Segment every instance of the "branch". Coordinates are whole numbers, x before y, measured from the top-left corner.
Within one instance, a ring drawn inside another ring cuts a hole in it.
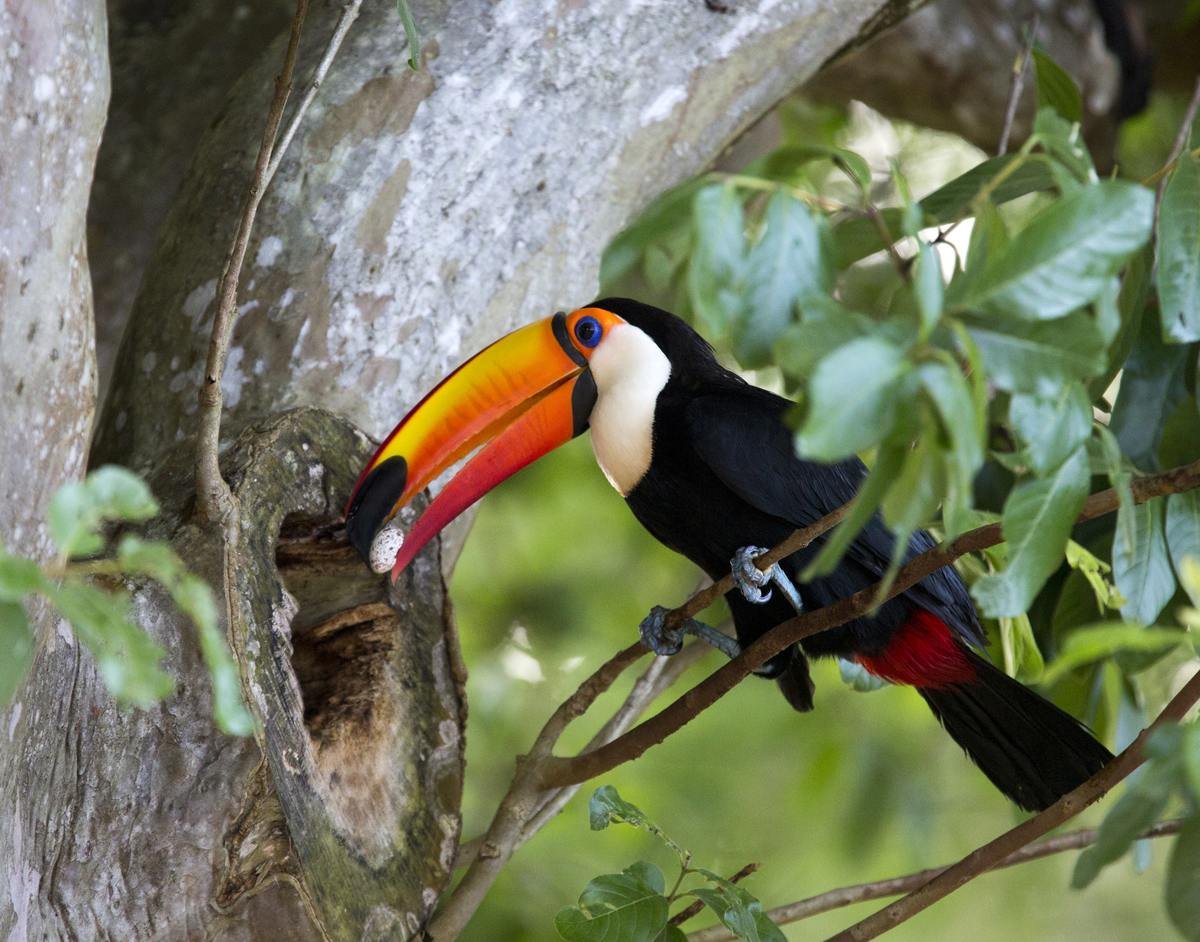
[[[218,290],[219,301],[212,328],[204,376],[199,395],[199,424],[196,471],[198,505],[202,517],[228,525],[237,509],[234,498],[219,469],[219,441],[223,402],[221,385],[237,313],[237,298],[240,276],[257,212],[265,193],[351,26],[358,15],[362,0],[347,0],[304,97],[297,108],[281,141],[276,145],[285,107],[291,92],[300,39],[310,0],[297,0],[283,67],[277,79],[251,181],[244,201],[237,231],[227,255]]]
[[[537,780],[537,760],[550,755],[559,738],[572,721],[585,713],[600,695],[610,688],[623,671],[648,651],[640,641],[618,652],[581,683],[575,692],[554,711],[537,736],[528,756],[519,757],[514,777],[485,834],[460,848],[457,865],[469,861],[468,871],[431,920],[425,935],[436,940],[457,938],[476,911],[510,856],[558,811],[570,796],[558,802],[565,788],[545,789]],[[647,685],[636,684],[607,727],[630,723],[638,714],[631,712],[630,701],[641,701],[643,710],[652,699],[646,688],[657,688],[654,680]],[[643,676],[667,674],[673,682],[687,665],[669,673],[656,668],[659,657]],[[691,649],[706,647],[695,642],[686,649],[691,657]],[[597,741],[604,733],[603,728],[592,741]]]
[[[1007,152],[1009,140],[1021,94],[1036,38],[1040,21],[1038,13],[1034,12],[1030,20],[1025,44],[1013,64],[1011,82],[1002,131],[996,153],[1001,156]]]
[[[649,719],[607,745],[570,758],[549,757],[541,761],[540,778],[545,788],[573,784],[591,779],[637,757],[685,725],[699,713],[717,701],[757,667],[800,640],[862,616],[963,555],[1003,542],[1001,525],[997,523],[966,532],[947,545],[938,546],[913,558],[900,569],[891,587],[882,599],[876,599],[882,585],[877,583],[821,609],[806,612],[779,625],[756,640],[739,655]],[[1200,486],[1200,460],[1160,474],[1139,478],[1132,483],[1134,501],[1139,504],[1158,496],[1190,490]],[[1077,520],[1077,524],[1112,512],[1118,508],[1118,494],[1113,488],[1089,496]]]
[[[702,900],[697,899],[667,921],[669,925],[678,927],[700,913],[703,909],[705,904]],[[749,863],[743,867],[729,878],[729,882],[735,884],[756,872],[761,866],[757,863]],[[730,935],[729,938],[736,940],[736,936]],[[724,929],[724,925],[718,928]]]
[[[1165,722],[1179,722],[1200,698],[1200,670],[1167,705],[1151,725],[1141,732],[1133,743],[1089,779],[1043,811],[988,842],[902,898],[834,936],[829,942],[861,942],[872,939],[902,923],[986,871],[997,866],[1006,858],[1045,833],[1077,815],[1128,776],[1145,761],[1144,744],[1153,731]]]
[[[909,892],[927,883],[944,872],[948,867],[934,867],[901,876],[873,882],[842,887],[770,910],[765,914],[777,925],[784,925],[847,906]],[[1020,848],[1001,860],[993,869],[1006,868],[1068,851],[1082,849],[1096,842],[1097,829],[1087,828],[1052,837]],[[689,942],[733,942],[737,938],[721,924],[688,935]],[[1138,839],[1154,838],[1176,834],[1182,827],[1185,819],[1175,819],[1158,823],[1140,834]]]
[[[1176,167],[1190,136],[1190,132],[1200,104],[1200,78],[1198,78],[1196,86],[1175,139],[1165,167],[1172,168]],[[1168,180],[1169,171],[1164,168],[1157,180],[1155,208],[1155,232],[1158,232],[1158,220],[1161,204]]]
[[[204,377],[199,395],[199,428],[196,471],[198,504],[201,516],[211,521],[230,522],[236,510],[232,492],[220,473],[218,462],[219,431],[223,404],[221,385],[234,323],[238,283],[256,213],[265,190],[268,166],[287,100],[290,94],[300,38],[308,8],[308,0],[298,0],[282,69],[277,78],[251,181],[246,194],[237,231],[227,256],[218,291],[219,302],[213,323]]]

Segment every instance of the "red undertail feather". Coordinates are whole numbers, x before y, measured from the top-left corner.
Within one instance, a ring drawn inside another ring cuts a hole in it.
[[[868,672],[892,683],[930,689],[936,689],[977,680],[977,671],[962,643],[957,640],[947,625],[932,613],[918,609],[893,637],[882,651],[874,655],[858,655],[857,660]]]

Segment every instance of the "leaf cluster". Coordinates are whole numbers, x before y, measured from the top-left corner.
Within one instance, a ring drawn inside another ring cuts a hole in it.
[[[252,721],[242,701],[239,675],[220,628],[215,601],[208,585],[189,570],[167,542],[145,540],[129,531],[110,546],[109,525],[143,523],[158,514],[160,508],[143,480],[125,469],[109,464],[89,474],[83,481],[69,483],[57,490],[48,507],[49,531],[60,553],[57,561],[48,567],[0,548],[0,703],[8,702],[32,663],[35,647],[26,608],[39,595],[69,623],[80,642],[91,652],[106,687],[119,703],[147,708],[172,694],[174,679],[162,669],[163,648],[134,620],[131,597],[122,584],[131,579],[151,579],[159,583],[197,628],[200,647],[212,681],[214,721],[223,732],[242,736],[252,732]]]
[[[784,942],[784,935],[764,913],[761,903],[741,886],[707,869],[692,866],[691,855],[634,805],[622,798],[614,787],[605,785],[594,791],[589,804],[590,828],[601,831],[613,823],[625,824],[652,834],[679,858],[679,874],[669,892],[661,869],[648,861],[637,861],[617,874],[599,875],[586,885],[576,906],[563,907],[554,920],[559,936],[569,942],[679,942],[686,936],[672,921],[668,911],[674,902],[690,897],[706,905],[734,935],[747,942]]]

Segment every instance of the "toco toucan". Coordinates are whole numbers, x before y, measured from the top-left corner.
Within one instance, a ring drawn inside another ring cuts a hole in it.
[[[785,416],[792,402],[748,383],[721,365],[708,343],[683,320],[662,310],[628,299],[607,299],[515,330],[473,357],[430,392],[388,436],[362,473],[347,504],[347,537],[366,559],[379,550],[377,535],[398,537],[385,523],[447,467],[479,449],[435,497],[405,537],[393,562],[393,579],[450,520],[511,474],[589,428],[597,463],[644,527],[662,543],[687,557],[715,580],[733,569],[739,588],[726,593],[738,640],[744,646],[794,614],[793,604],[820,608],[879,581],[893,552],[894,537],[877,516],[859,534],[834,572],[802,583],[798,577],[821,547],[821,540],[780,562],[784,574],[798,583],[800,600],[756,590],[752,556],[851,500],[866,472],[857,458],[827,465],[797,458]],[[1078,721],[999,670],[976,651],[985,641],[966,587],[953,568],[943,568],[882,606],[876,613],[806,639],[762,666],[760,673],[776,678],[789,703],[802,712],[814,706],[806,656],[841,656],[889,682],[914,686],[955,741],[1006,796],[1025,809],[1042,809],[1095,773],[1112,756]],[[678,648],[648,618],[642,636],[662,654]],[[909,558],[936,544],[923,530],[912,535],[904,552]]]

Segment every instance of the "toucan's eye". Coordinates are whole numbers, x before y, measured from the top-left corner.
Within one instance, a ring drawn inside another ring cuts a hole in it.
[[[576,323],[574,330],[576,337],[585,347],[594,348],[599,342],[603,333],[601,325],[595,317],[585,316]]]

